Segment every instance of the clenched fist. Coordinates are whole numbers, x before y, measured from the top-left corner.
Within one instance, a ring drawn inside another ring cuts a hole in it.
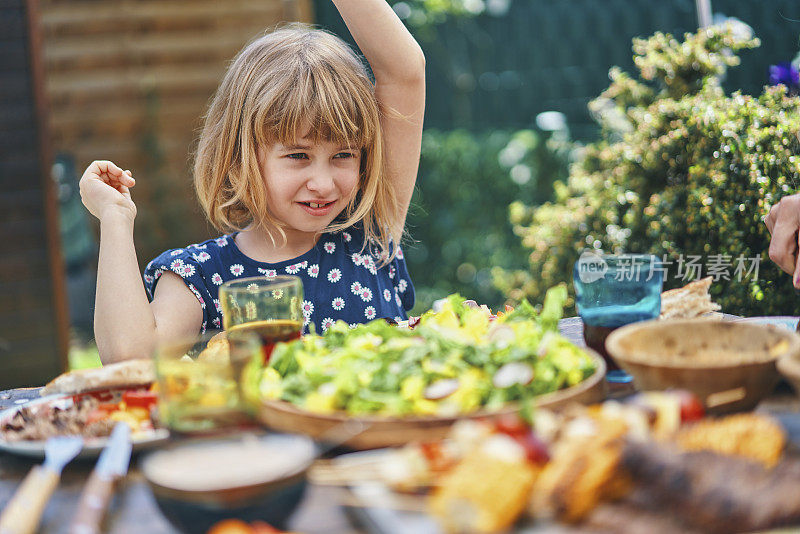
[[[84,173],[80,181],[80,192],[83,203],[92,215],[101,220],[109,216],[117,216],[121,215],[132,222],[136,215],[136,207],[131,198],[130,189],[136,184],[129,170],[123,170],[112,162],[100,160],[92,162]]]

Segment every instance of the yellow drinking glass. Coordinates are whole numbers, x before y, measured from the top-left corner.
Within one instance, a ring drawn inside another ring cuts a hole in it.
[[[261,348],[259,340],[254,336],[240,335],[235,345],[229,347],[228,340],[211,333],[175,342],[162,343],[157,346],[154,356],[159,398],[158,405],[160,419],[172,430],[185,433],[208,432],[252,425],[249,409],[240,384],[244,365],[236,363],[250,361],[260,364]]]

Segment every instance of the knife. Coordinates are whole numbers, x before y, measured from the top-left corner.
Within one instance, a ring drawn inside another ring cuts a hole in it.
[[[83,446],[82,438],[75,436],[59,436],[48,438],[45,447],[45,459],[44,464],[35,466],[29,473],[5,508],[0,516],[0,534],[30,534],[36,531],[45,507],[55,489],[58,485],[63,468],[79,453]]]
[[[112,432],[108,443],[102,452],[98,461],[80,497],[77,510],[69,530],[70,534],[88,534],[101,532],[101,526],[106,509],[113,494],[114,486],[117,480],[125,476],[128,469],[131,453],[131,431],[129,425],[123,422],[118,422]]]

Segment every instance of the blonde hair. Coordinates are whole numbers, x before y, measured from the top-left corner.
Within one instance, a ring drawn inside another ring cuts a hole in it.
[[[267,209],[267,190],[259,167],[258,148],[278,142],[287,145],[295,143],[302,127],[310,124],[311,130],[307,137],[314,141],[326,140],[361,150],[361,164],[357,193],[343,212],[325,231],[336,232],[361,222],[365,233],[365,244],[374,242],[387,262],[397,251],[389,242],[398,243],[401,235],[392,235],[392,229],[402,227],[397,222],[399,210],[394,191],[385,176],[384,142],[380,123],[381,109],[365,67],[347,44],[332,34],[300,24],[293,24],[267,34],[251,42],[234,58],[209,106],[195,156],[194,183],[199,200],[210,222],[220,231],[240,230],[252,223],[266,230],[275,244],[275,231],[285,243],[286,237],[281,224]]]

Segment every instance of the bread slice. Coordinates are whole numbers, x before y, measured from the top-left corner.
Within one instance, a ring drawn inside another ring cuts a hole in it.
[[[109,364],[99,368],[75,370],[60,375],[44,386],[40,392],[42,396],[54,394],[75,394],[99,389],[147,386],[155,381],[155,373],[153,361],[149,359],[135,359]]]
[[[718,316],[717,312],[721,309],[720,305],[712,301],[708,291],[712,282],[712,277],[707,277],[702,279],[691,282],[685,286],[663,292],[661,296],[661,310],[660,319],[693,318],[703,316]]]

